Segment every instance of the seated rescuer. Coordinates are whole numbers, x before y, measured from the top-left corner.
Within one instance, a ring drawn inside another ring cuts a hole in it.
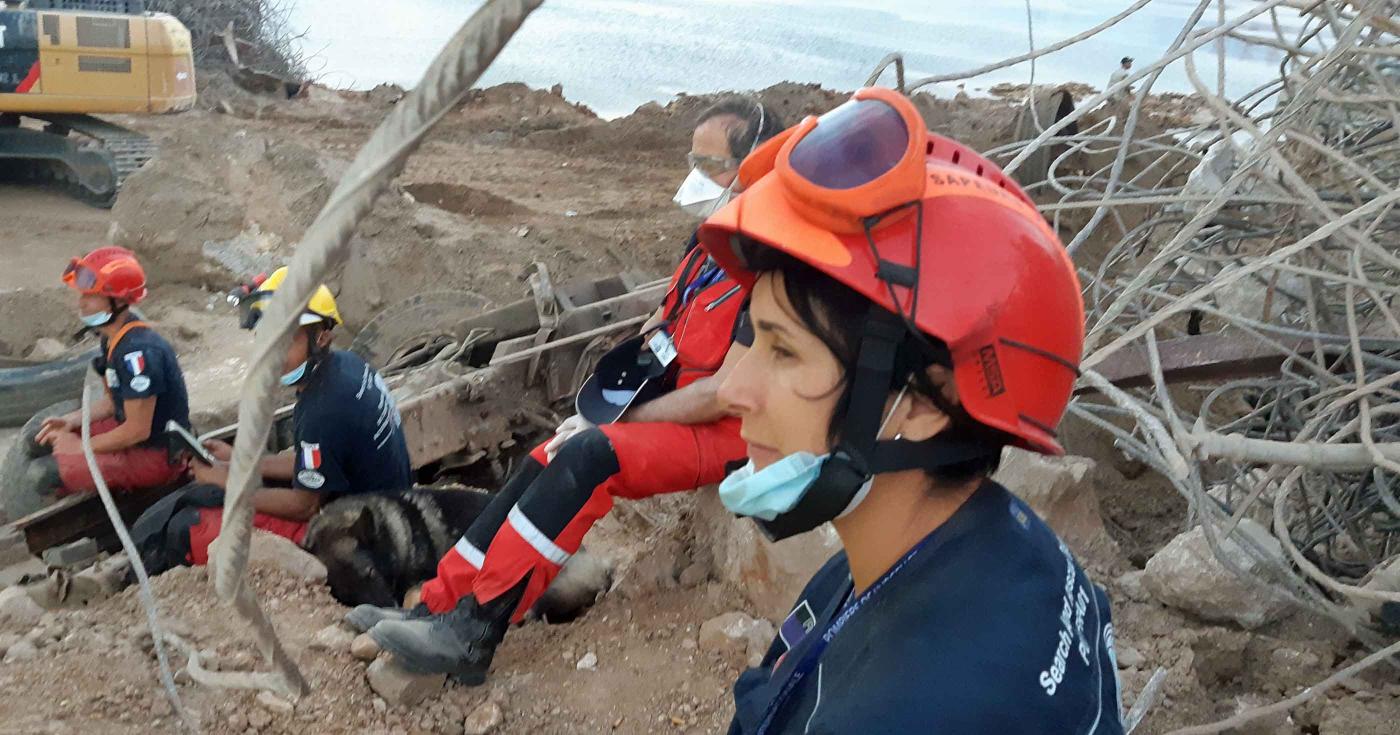
[[[91,407],[91,444],[104,480],[116,492],[174,484],[185,474],[184,464],[172,464],[164,440],[166,422],[172,420],[189,428],[188,398],[181,368],[170,344],[130,310],[147,295],[145,274],[133,252],[110,245],[73,259],[63,274],[63,282],[78,293],[78,313],[85,330],[100,334],[100,353],[93,361],[93,369],[104,381],[107,390]],[[34,439],[39,446],[51,448],[51,453],[33,459],[26,477],[42,494],[57,488],[59,495],[92,492],[96,490],[81,445],[81,410],[45,421]]]
[[[831,522],[845,547],[816,574],[792,609],[759,667],[738,678],[730,733],[1122,733],[1109,603],[1054,534],[1025,504],[989,478],[1006,444],[1053,456],[1063,453],[1054,432],[1071,395],[1083,342],[1083,308],[1074,268],[1060,242],[1019,187],[990,162],[954,141],[927,132],[910,101],[889,89],[867,89],[821,118],[809,118],[754,152],[740,173],[749,190],[701,226],[700,242],[733,278],[750,289],[754,344],[727,375],[719,396],[740,419],[750,463],[723,481],[719,495],[730,510],[753,517],[770,538],[782,539]]]
[[[262,458],[259,469],[263,480],[285,486],[258,488],[253,496],[254,526],[301,543],[308,523],[326,500],[342,494],[401,490],[412,486],[412,475],[400,414],[381,376],[354,353],[330,349],[333,328],[342,322],[334,297],[325,285],[317,287],[300,318],[286,355],[281,383],[295,389],[294,446],[289,451]],[[149,508],[138,520],[133,532],[147,564],[156,572],[185,563],[206,564],[210,544],[220,533],[224,492],[232,446],[216,440],[205,445],[221,464],[213,467],[196,460],[191,463],[195,484]],[[286,279],[286,267],[276,270],[243,301],[243,328],[253,329],[261,317],[267,300]]]
[[[566,420],[552,440],[534,449],[456,546],[440,561],[437,577],[423,585],[422,604],[411,610],[359,606],[347,616],[348,623],[370,634],[408,670],[451,673],[464,684],[481,684],[510,622],[527,612],[578,546],[588,529],[612,508],[614,497],[637,498],[692,489],[720,481],[729,465],[744,457],[737,422],[722,409],[714,396],[725,371],[743,352],[744,301],[737,286],[697,247],[693,237],[659,310],[643,331],[655,356],[672,351],[665,394],[646,400],[655,383],[644,385],[625,407],[594,420],[622,419],[597,427],[583,415]],[[735,191],[739,160],[780,127],[773,113],[750,99],[730,99],[703,112],[694,131],[690,174],[675,197],[678,204],[696,216],[709,215]],[[591,385],[600,399],[608,394],[598,370],[577,401],[583,414]]]

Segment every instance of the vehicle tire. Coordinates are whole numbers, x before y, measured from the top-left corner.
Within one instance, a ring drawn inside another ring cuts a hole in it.
[[[31,459],[38,454],[32,440],[45,419],[70,413],[80,407],[79,401],[68,400],[59,402],[39,410],[25,423],[0,462],[0,518],[7,522],[20,518],[40,509],[52,501],[52,497],[44,497],[31,492],[21,481]]]
[[[97,350],[91,350],[76,357],[23,367],[0,368],[0,426],[20,426],[41,410],[56,403],[80,397],[84,378],[92,360],[97,354]]]
[[[480,295],[466,291],[435,291],[416,295],[383,309],[355,336],[350,349],[376,369],[381,369],[406,353],[428,346],[438,341],[445,342],[459,340],[466,336],[455,333],[454,328],[467,318],[490,307],[490,302]]]

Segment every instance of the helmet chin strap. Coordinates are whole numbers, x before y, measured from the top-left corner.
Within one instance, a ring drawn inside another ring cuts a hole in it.
[[[302,376],[295,382],[289,385],[300,388],[308,384],[320,366],[330,354],[329,346],[322,347],[319,343],[319,338],[322,333],[330,331],[324,321],[314,326],[313,330],[307,334],[307,357],[305,363],[306,369]]]
[[[329,345],[321,346],[319,339],[321,335],[330,333],[331,328],[324,320],[316,328],[315,335],[309,335],[308,348],[308,374],[314,373],[317,368],[329,357],[331,350]]]
[[[110,317],[108,321],[100,325],[93,326],[85,325],[76,331],[71,335],[71,339],[76,341],[84,338],[90,333],[119,323],[122,316],[130,310],[130,305],[123,302],[119,302],[114,298],[108,297]]]
[[[811,530],[846,513],[862,495],[862,489],[875,475],[914,469],[934,470],[1000,452],[981,443],[951,440],[940,434],[920,442],[878,439],[884,417],[885,400],[892,388],[896,351],[907,335],[907,327],[903,319],[872,303],[866,319],[852,382],[850,398],[839,442],[824,462],[817,477],[793,508],[770,521],[756,520],[766,536],[775,541]]]

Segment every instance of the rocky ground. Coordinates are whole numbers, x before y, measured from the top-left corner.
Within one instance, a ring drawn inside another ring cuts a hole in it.
[[[266,696],[207,689],[181,677],[180,692],[209,733],[357,732],[436,733],[717,732],[731,716],[727,687],[757,648],[804,570],[830,550],[830,538],[763,547],[748,526],[716,512],[717,502],[683,496],[626,504],[589,536],[589,547],[616,566],[616,582],[593,610],[573,624],[524,624],[503,645],[490,683],[478,689],[415,683],[424,701],[409,705],[390,681],[373,688],[324,586],[269,562],[256,565],[250,578],[314,689],[296,706]],[[272,103],[213,85],[200,110],[175,117],[123,120],[161,141],[161,156],[133,178],[110,216],[45,192],[1,188],[0,353],[30,355],[40,337],[62,340],[74,325],[67,295],[53,285],[66,258],[109,237],[137,250],[150,266],[154,289],[145,311],[175,343],[185,364],[200,430],[228,421],[249,343],[221,295],[234,282],[285,260],[354,153],[397,97],[392,89],[352,95],[314,88],[308,99]],[[655,276],[669,273],[692,224],[669,201],[684,172],[690,120],[708,99],[690,96],[607,122],[555,92],[508,85],[474,93],[437,128],[355,237],[355,258],[332,278],[353,331],[386,305],[422,291],[465,288],[495,303],[521,298],[531,262],[544,262],[559,281],[632,269]],[[1365,654],[1332,625],[1297,614],[1227,577],[1182,539],[1185,505],[1167,486],[1082,425],[1066,429],[1069,451],[1093,461],[1016,469],[1052,491],[1036,501],[1113,598],[1124,705],[1131,705],[1157,666],[1168,671],[1162,698],[1137,732],[1153,734],[1228,716],[1238,709],[1288,696]],[[175,732],[176,726],[158,685],[136,595],[129,590],[80,610],[38,611],[13,596],[0,600],[0,733]],[[164,618],[223,671],[260,666],[241,624],[214,598],[202,570],[178,570],[155,580]],[[1400,682],[1391,670],[1377,669],[1250,733],[1385,733],[1400,719]],[[923,100],[918,103],[932,127],[983,148],[1006,141],[1015,109],[1007,99]],[[839,103],[842,94],[788,83],[760,93],[791,121]],[[1182,116],[1183,101],[1170,98],[1160,106],[1163,125]]]

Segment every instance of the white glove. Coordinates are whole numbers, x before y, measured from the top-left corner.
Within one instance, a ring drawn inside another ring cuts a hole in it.
[[[546,444],[545,449],[547,459],[552,462],[561,447],[571,438],[577,434],[595,426],[582,416],[576,414],[563,421],[556,430],[555,436]]]

